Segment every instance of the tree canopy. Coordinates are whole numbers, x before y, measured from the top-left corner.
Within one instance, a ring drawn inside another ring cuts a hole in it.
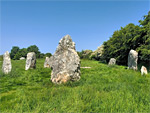
[[[143,19],[139,21],[140,25],[135,25],[132,23],[129,24],[124,27],[124,29],[122,26],[120,30],[115,31],[108,41],[104,42],[104,48],[102,58],[106,60],[108,62],[110,58],[116,58],[118,64],[125,65],[127,65],[127,60],[129,51],[132,49],[136,50],[138,53],[139,58],[139,62],[145,62],[150,63],[150,12],[149,10],[148,15],[145,15]]]
[[[17,46],[13,46],[11,50],[10,56],[12,60],[13,59],[14,59],[15,56],[19,50],[19,47]]]
[[[38,47],[36,45],[32,45],[27,48],[23,48],[21,49],[17,46],[13,46],[11,50],[11,53],[10,54],[12,59],[17,60],[18,60],[22,57],[25,57],[26,58],[28,52],[35,52],[36,56],[36,58],[44,58],[46,56],[50,57],[51,55],[51,53],[47,53],[45,54],[40,52]]]

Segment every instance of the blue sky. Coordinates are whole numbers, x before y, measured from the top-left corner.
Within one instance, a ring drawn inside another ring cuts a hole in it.
[[[73,2],[65,1],[38,1],[33,1],[1,1],[1,27],[0,50],[0,54],[3,54],[6,50],[10,51],[13,46],[18,46],[21,48],[26,48],[31,45],[37,45],[42,53],[48,53],[46,52],[54,53],[60,39],[67,34],[71,35],[72,39],[76,44],[76,50],[79,51],[87,49],[96,50],[98,46],[100,46],[103,42],[108,40],[111,36],[115,30],[118,30],[126,25],[130,23],[139,24],[138,21],[143,18],[143,16],[147,14],[150,9],[149,5],[150,5],[149,1],[71,1]]]

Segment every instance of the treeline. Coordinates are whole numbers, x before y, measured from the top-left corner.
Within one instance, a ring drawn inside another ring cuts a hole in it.
[[[19,60],[21,57],[25,57],[26,58],[28,52],[35,52],[36,54],[36,58],[44,58],[46,56],[50,57],[52,54],[51,53],[47,53],[45,54],[40,52],[38,47],[36,45],[32,45],[27,48],[23,48],[21,50],[18,46],[14,46],[12,47],[10,55],[11,59],[15,60]]]
[[[92,53],[93,52],[88,52],[89,54],[84,55],[87,53],[87,51],[87,50],[80,52],[78,52],[80,58],[93,59],[108,63],[108,60],[109,62],[110,58],[114,58],[117,60],[117,64],[123,65],[127,65],[128,55],[129,51],[132,49],[136,50],[138,53],[139,58],[138,59],[139,64],[140,62],[150,65],[150,10],[149,13],[142,18],[144,19],[139,21],[139,25],[135,25],[132,23],[129,24],[124,27],[121,27],[121,29],[114,32],[112,36],[109,40],[103,43],[103,48],[100,49],[103,51],[98,52],[97,50]],[[97,52],[97,53],[93,54],[94,52]]]
[[[127,65],[128,54],[131,49],[133,49],[137,51],[138,53],[138,62],[141,62],[150,63],[150,11],[147,13],[149,14],[144,16],[143,20],[140,20],[139,23],[140,23],[139,25],[135,25],[131,23],[127,25],[123,28],[122,26],[121,29],[114,32],[112,36],[108,41],[103,43],[104,47],[102,56],[102,60],[106,60],[108,62],[110,58],[116,58],[117,62],[117,64],[126,65]]]

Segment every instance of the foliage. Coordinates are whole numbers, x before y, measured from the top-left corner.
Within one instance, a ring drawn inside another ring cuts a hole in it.
[[[46,53],[45,56],[47,57],[51,57],[53,55],[50,53]]]
[[[38,47],[36,45],[32,45],[27,48],[23,48],[21,49],[20,50],[18,46],[13,46],[13,47],[10,54],[12,59],[14,60],[18,60],[22,57],[25,57],[26,58],[28,52],[35,52],[36,54],[36,58],[44,58],[46,56],[51,56],[51,53],[47,53],[45,54],[40,52]]]
[[[22,57],[20,53],[18,52],[17,52],[14,57],[13,59],[16,60],[18,60]]]
[[[28,52],[26,48],[23,48],[19,50],[19,52],[21,55],[21,57],[25,57],[25,59]]]
[[[108,62],[110,58],[116,58],[118,64],[125,65],[127,65],[128,54],[131,49],[133,49],[137,51],[139,56],[139,62],[150,62],[150,28],[149,30],[150,22],[150,13],[149,11],[148,15],[144,16],[144,20],[141,20],[140,22],[140,26],[132,24],[132,23],[129,24],[123,28],[122,26],[120,30],[114,32],[111,38],[106,42],[104,42],[104,48],[102,58]]]
[[[101,45],[101,46],[97,48],[98,49],[93,52],[92,53],[89,58],[89,59],[96,60],[101,60],[102,58],[103,51],[104,45]]]
[[[25,57],[26,59],[27,53],[28,53],[26,48],[24,48],[20,49],[15,55],[14,58],[15,60],[19,60],[21,57]]]
[[[139,23],[140,21],[140,25],[142,25],[141,29],[140,29],[142,40],[143,38],[143,44],[138,48],[137,49],[140,55],[138,56],[140,56],[140,60],[147,62],[149,62],[150,65],[150,11],[147,13],[149,14],[144,16],[144,20],[140,20]]]
[[[3,55],[0,55],[0,61],[3,61]]]
[[[17,46],[13,46],[11,50],[11,51],[10,55],[11,59],[16,59],[14,58],[18,51],[19,51],[19,47]]]
[[[80,58],[83,59],[90,59],[90,55],[91,55],[93,51],[91,50],[82,50],[81,52],[77,52]]]
[[[36,45],[32,45],[28,47],[27,50],[29,52],[35,52],[36,56],[36,58],[40,58],[40,53],[39,49]]]
[[[40,53],[40,58],[44,58],[45,56],[45,54],[44,53]]]
[[[150,88],[150,74],[147,76],[141,76],[140,73],[132,70],[126,70],[124,66],[120,66],[108,67],[107,65],[100,63],[96,61],[85,60],[81,60],[81,66],[83,67],[87,66],[92,68],[88,69],[81,69],[81,79],[76,82],[70,82],[66,84],[62,85],[55,85],[50,81],[50,77],[51,69],[47,68],[43,68],[43,64],[45,59],[37,59],[37,68],[33,70],[33,69],[26,71],[24,70],[25,62],[24,60],[15,61],[13,59],[12,61],[13,68],[11,73],[7,75],[2,74],[0,69],[0,106],[1,106],[0,111],[2,113],[8,113],[32,112],[36,113],[41,112],[99,112],[103,113],[103,112],[107,113],[112,112],[116,113],[117,112],[140,112],[145,113],[150,111],[150,94],[149,96]],[[0,61],[0,68],[2,63]]]

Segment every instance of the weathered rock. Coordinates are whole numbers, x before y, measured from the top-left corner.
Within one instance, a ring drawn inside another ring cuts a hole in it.
[[[141,68],[141,75],[145,74],[146,76],[147,72],[147,68],[143,66]]]
[[[66,83],[68,81],[76,81],[80,79],[80,59],[75,49],[75,43],[73,42],[72,41],[71,37],[68,35],[66,35],[66,36],[62,38],[59,42],[59,44],[53,56],[50,57],[49,64],[52,69],[51,77],[51,81],[54,83],[60,84],[61,83]]]
[[[102,46],[98,47],[98,49],[93,52],[90,56],[90,59],[94,59],[99,60],[103,53],[104,45],[100,45]]]
[[[20,60],[24,60],[25,58],[26,57],[21,57]]]
[[[33,52],[29,52],[27,55],[26,63],[25,70],[28,70],[29,68],[32,69],[36,68],[36,54]]]
[[[46,57],[44,64],[44,68],[50,68],[49,62],[48,64],[50,58],[48,57]]]
[[[8,51],[6,51],[3,56],[3,60],[2,71],[4,74],[9,74],[7,73],[11,72],[12,67],[11,62],[10,56]]]
[[[80,56],[81,58],[85,59],[89,59],[90,55],[94,52],[91,50],[82,50],[81,54],[82,53]]]
[[[130,50],[128,57],[128,68],[130,69],[137,70],[137,66],[138,54],[135,50]]]
[[[92,67],[81,67],[79,68],[83,68],[88,69]]]
[[[111,58],[108,64],[109,65],[115,65],[116,63],[116,59],[115,58]]]

